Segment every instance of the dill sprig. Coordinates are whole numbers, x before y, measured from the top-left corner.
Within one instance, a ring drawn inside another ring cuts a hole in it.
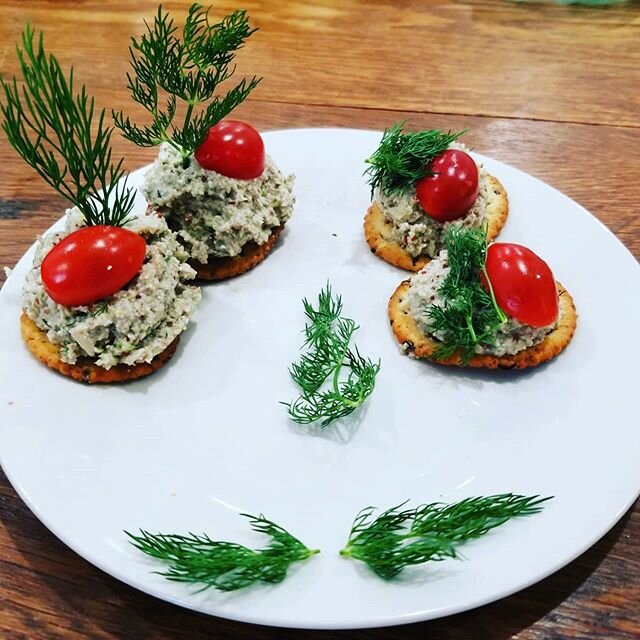
[[[87,225],[123,225],[134,205],[134,190],[126,187],[126,179],[120,182],[124,175],[123,158],[113,165],[110,143],[112,128],[105,125],[105,110],[96,111],[94,98],[89,96],[84,85],[75,94],[73,67],[67,78],[56,58],[44,51],[42,32],[36,42],[34,30],[28,23],[21,36],[22,48],[16,47],[21,69],[23,84],[21,90],[15,77],[10,81],[1,80],[6,100],[0,107],[4,118],[2,126],[11,144],[22,158],[50,185],[80,210]]]
[[[375,363],[361,355],[355,346],[352,351],[349,345],[354,333],[360,327],[351,319],[342,317],[342,301],[340,296],[334,296],[329,284],[319,293],[317,309],[305,298],[303,304],[308,321],[304,331],[306,339],[303,346],[309,349],[290,369],[291,377],[301,389],[301,395],[292,403],[283,403],[288,409],[290,418],[301,425],[320,421],[323,428],[338,419],[348,415],[361,406],[374,389],[376,377],[380,369],[380,362]],[[341,377],[345,369],[349,372]],[[327,380],[328,387],[324,388]]]
[[[215,95],[218,86],[235,73],[233,62],[235,52],[243,46],[246,39],[257,30],[249,27],[246,11],[237,10],[226,16],[218,23],[209,23],[209,10],[197,2],[190,6],[180,41],[172,18],[159,7],[152,26],[145,21],[147,32],[138,39],[134,37],[130,49],[130,61],[133,73],[127,73],[128,88],[134,101],[142,105],[153,116],[150,126],[138,126],[121,112],[113,114],[115,122],[124,137],[140,146],[148,147],[167,142],[181,153],[184,164],[188,165],[188,156],[196,150],[204,140],[208,130],[238,106],[260,82],[260,78],[243,79],[223,95]],[[180,125],[174,124],[178,100],[185,104],[184,116]],[[201,112],[193,113],[196,106],[209,102]],[[164,95],[168,96],[163,107]]]
[[[541,498],[537,495],[529,497],[509,493],[483,497],[466,498],[454,504],[432,503],[413,508],[403,508],[406,502],[385,511],[374,518],[375,507],[366,507],[355,518],[346,547],[340,551],[340,555],[364,562],[381,578],[388,580],[398,575],[405,567],[448,558],[458,558],[457,547],[465,542],[477,538],[514,517],[531,515],[539,512],[551,497]]]
[[[168,570],[156,572],[172,581],[203,585],[202,590],[213,588],[223,591],[231,591],[246,587],[256,582],[278,583],[285,579],[289,567],[292,563],[304,560],[320,552],[308,548],[284,529],[261,515],[257,517],[247,514],[241,514],[249,519],[252,529],[272,538],[267,546],[256,551],[234,542],[214,541],[207,535],[152,534],[141,529],[138,536],[125,531],[134,547],[145,553],[168,563]]]
[[[429,174],[427,166],[434,158],[446,150],[464,131],[456,133],[431,130],[412,132],[404,132],[405,122],[399,122],[385,130],[378,148],[365,162],[370,165],[365,171],[372,194],[379,188],[386,193],[402,193],[414,188],[416,182]]]
[[[438,346],[433,355],[436,360],[451,357],[458,351],[463,364],[468,362],[475,354],[475,349],[478,344],[495,344],[495,331],[507,321],[507,316],[498,305],[486,269],[487,242],[486,228],[467,228],[453,224],[447,231],[444,238],[444,245],[448,253],[449,271],[439,291],[445,301],[443,307],[436,304],[430,305],[427,311],[430,329],[433,333],[440,332],[446,337]],[[480,274],[484,274],[489,290],[483,287]]]

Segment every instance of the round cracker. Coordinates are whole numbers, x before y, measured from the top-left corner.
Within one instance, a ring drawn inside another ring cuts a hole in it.
[[[46,334],[23,312],[20,319],[22,336],[30,352],[40,361],[48,367],[76,380],[90,384],[99,383],[118,383],[136,379],[147,376],[157,370],[170,360],[175,352],[179,341],[179,336],[162,352],[156,356],[148,363],[141,363],[134,365],[120,364],[108,369],[96,365],[92,359],[84,357],[78,359],[76,364],[65,363],[60,359],[58,346],[49,341]]]
[[[487,354],[474,356],[468,363],[462,364],[459,354],[439,361],[433,358],[433,354],[439,343],[421,332],[417,324],[402,304],[409,286],[409,281],[407,280],[400,284],[390,299],[388,309],[391,326],[396,338],[406,353],[418,358],[425,358],[442,365],[495,369],[522,369],[536,366],[555,357],[567,347],[576,329],[577,315],[572,297],[560,283],[556,282],[562,317],[555,329],[538,344],[511,355],[496,356]]]
[[[189,264],[196,270],[198,279],[214,281],[235,277],[251,269],[264,260],[273,248],[283,230],[284,224],[274,229],[266,242],[260,245],[254,242],[250,242],[244,245],[242,251],[238,256],[230,257],[211,258],[209,262],[205,264],[195,261],[190,261]]]
[[[365,237],[373,253],[390,264],[409,271],[418,272],[433,259],[423,255],[415,257],[411,255],[392,239],[393,233],[393,226],[384,216],[377,204],[373,203],[368,210],[364,222],[364,229]],[[506,222],[509,208],[507,195],[501,183],[493,176],[487,174],[490,198],[486,209],[487,215],[487,238],[489,243],[494,240]]]

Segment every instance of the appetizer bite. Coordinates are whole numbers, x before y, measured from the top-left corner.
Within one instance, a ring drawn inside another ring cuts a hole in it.
[[[405,353],[420,358],[426,358],[444,365],[507,369],[532,367],[553,358],[567,347],[575,331],[577,319],[574,303],[569,293],[554,277],[548,265],[530,249],[517,244],[497,243],[488,246],[484,229],[457,227],[453,226],[446,232],[444,250],[420,272],[400,284],[389,301],[389,315],[393,332]]]
[[[5,133],[15,150],[52,186],[75,206],[67,211],[64,231],[49,233],[39,240],[32,267],[27,275],[23,291],[22,335],[31,353],[49,367],[65,375],[87,383],[124,381],[146,376],[159,368],[170,359],[201,297],[200,289],[186,284],[196,273],[186,262],[187,255],[161,217],[148,215],[133,218],[134,192],[126,186],[122,159],[112,165],[110,142],[112,129],[105,126],[105,110],[98,113],[84,86],[75,94],[72,69],[67,79],[56,59],[44,51],[42,36],[34,43],[34,32],[28,25],[22,36],[22,49],[18,49],[24,85],[20,90],[17,81],[3,82],[6,101],[2,106]]]
[[[504,187],[467,153],[465,147],[455,141],[465,132],[454,133],[432,130],[409,132],[403,131],[404,123],[397,123],[384,132],[379,147],[366,162],[370,165],[367,170],[373,201],[365,217],[364,226],[365,237],[373,253],[392,265],[411,271],[418,271],[435,258],[443,247],[444,234],[452,227],[480,228],[486,226],[489,241],[493,240],[505,224],[508,213],[508,200]]]
[[[194,3],[189,9],[181,41],[177,36],[173,20],[160,8],[153,24],[139,40],[133,38],[131,52],[132,75],[128,76],[128,87],[134,100],[144,106],[154,117],[151,126],[138,127],[121,113],[114,114],[116,126],[120,128],[124,137],[141,146],[160,146],[159,155],[145,178],[143,190],[151,209],[162,214],[188,253],[192,265],[201,279],[218,280],[238,275],[254,267],[270,253],[293,210],[294,198],[292,194],[293,176],[284,176],[265,152],[264,142],[258,131],[245,122],[223,119],[250,94],[259,82],[259,78],[243,79],[223,96],[215,95],[218,85],[233,76],[233,56],[253,32],[244,11],[235,11],[216,24],[209,24],[208,11]],[[182,126],[174,125],[178,101],[184,102]],[[160,105],[159,92],[168,94],[167,106]],[[194,106],[208,102],[205,109],[195,115]]]

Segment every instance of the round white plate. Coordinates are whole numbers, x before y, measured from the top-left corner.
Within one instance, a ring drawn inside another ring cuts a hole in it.
[[[362,236],[362,219],[370,200],[362,163],[378,144],[379,132],[322,129],[273,132],[265,136],[268,151],[284,171],[296,173],[296,211],[275,251],[263,264],[240,278],[204,287],[203,301],[173,360],[158,373],[142,381],[120,386],[85,386],[47,370],[28,353],[19,334],[20,291],[33,251],[21,260],[0,294],[0,449],[2,466],[15,488],[38,518],[78,554],[118,579],[155,596],[208,614],[261,624],[310,628],[358,628],[404,623],[453,614],[501,598],[538,581],[574,559],[612,527],[637,497],[640,486],[640,431],[637,427],[637,365],[639,361],[640,267],[622,244],[587,211],[548,185],[500,162],[478,156],[507,189],[512,209],[501,239],[527,244],[545,258],[574,297],[581,318],[571,346],[553,362],[528,372],[464,372],[403,357],[390,331],[386,311],[388,297],[406,274],[372,256]],[[356,513],[368,504],[386,508],[410,498],[414,504],[502,492],[556,496],[540,514],[514,520],[460,549],[465,558],[416,567],[392,582],[382,581],[361,564],[339,557]],[[374,394],[355,417],[322,431],[291,424],[280,402],[296,396],[287,368],[300,352],[304,319],[301,298],[314,299],[327,281],[343,296],[345,314],[362,325],[354,340],[363,354],[383,360]],[[151,572],[161,566],[131,547],[122,530],[174,533],[206,532],[214,538],[258,546],[265,542],[238,513],[264,514],[322,553],[293,567],[283,584],[259,586],[228,594],[172,583]],[[131,180],[139,186],[144,171],[138,171]]]

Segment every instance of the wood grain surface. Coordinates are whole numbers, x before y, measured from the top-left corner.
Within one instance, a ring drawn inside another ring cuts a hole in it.
[[[640,255],[640,179],[640,6],[637,1],[601,8],[501,1],[445,2],[422,0],[321,0],[284,2],[248,0],[242,4],[260,30],[240,55],[238,71],[266,77],[256,92],[236,113],[263,129],[326,126],[380,129],[401,118],[414,127],[469,128],[466,140],[475,150],[513,165],[548,182],[590,210],[621,239],[637,259]],[[152,639],[234,638],[312,640],[321,638],[388,639],[408,638],[518,640],[577,638],[631,639],[640,637],[640,510],[637,505],[597,544],[561,571],[516,595],[474,611],[431,622],[380,630],[327,632],[269,629],[198,615],[148,597],[112,579],[71,552],[30,513],[0,471],[0,636],[3,640]],[[46,45],[65,64],[75,64],[77,77],[88,85],[102,107],[123,108],[136,117],[143,115],[131,107],[124,86],[128,40],[154,12],[157,5],[147,0],[31,0],[20,2],[0,1],[0,73],[9,78],[18,69],[13,47],[27,19],[46,33]],[[66,204],[21,163],[2,136],[0,142],[0,265],[12,266],[38,235],[60,216]],[[116,154],[123,154],[130,170],[150,162],[155,154],[114,137]],[[163,5],[182,19],[189,2],[168,2]],[[216,2],[216,14],[236,7],[233,2]]]

